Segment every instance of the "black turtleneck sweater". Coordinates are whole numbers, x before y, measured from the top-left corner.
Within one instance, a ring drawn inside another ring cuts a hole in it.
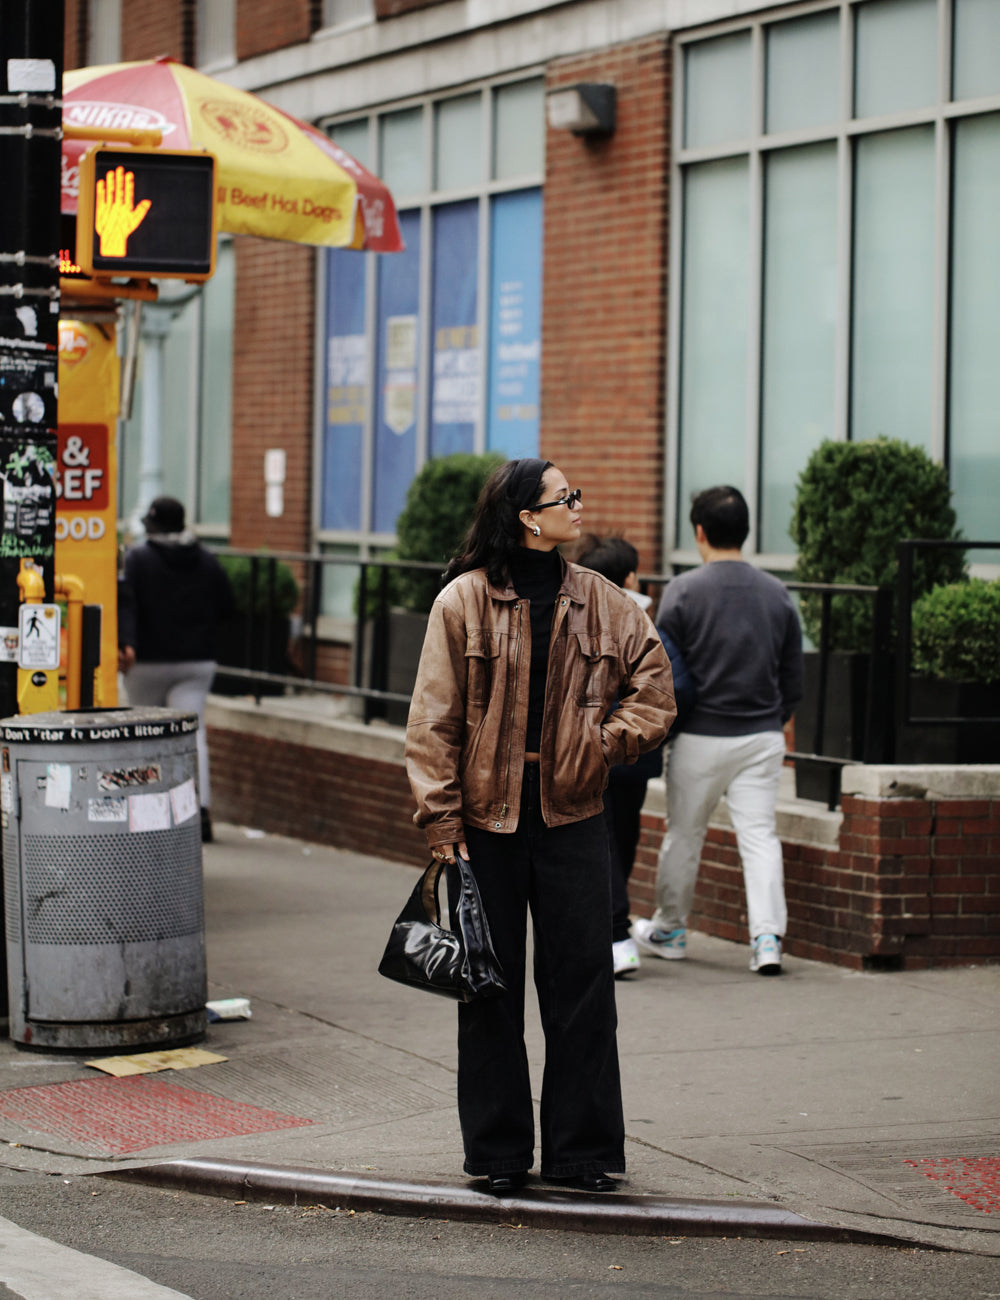
[[[550,640],[556,598],[562,581],[562,563],[557,550],[543,551],[520,547],[510,563],[511,580],[518,596],[529,602],[531,637],[531,655],[526,743],[526,752],[538,752],[540,747]]]

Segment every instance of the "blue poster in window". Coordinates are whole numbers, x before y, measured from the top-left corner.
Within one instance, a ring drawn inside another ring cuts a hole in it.
[[[372,526],[376,532],[393,532],[416,468],[420,230],[420,212],[400,213],[400,227],[406,251],[379,258],[376,327],[377,349],[377,414],[374,433],[373,496]]]
[[[481,402],[482,363],[477,324],[478,252],[478,200],[438,207],[434,215],[433,260],[433,325],[432,376],[429,452],[432,457],[472,451]]]
[[[538,455],[539,425],[542,222],[542,191],[534,189],[495,196],[491,211],[490,353],[487,446],[512,458]]]
[[[365,326],[365,284],[369,258],[357,252],[343,250],[326,252],[327,295],[326,304],[325,406],[321,490],[321,528],[358,530],[361,526],[361,493],[364,421],[368,400],[368,362]]]

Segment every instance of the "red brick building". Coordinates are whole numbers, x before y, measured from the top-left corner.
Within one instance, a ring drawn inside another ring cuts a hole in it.
[[[425,459],[459,449],[546,455],[584,492],[586,527],[627,533],[648,572],[694,562],[685,515],[690,492],[715,482],[736,482],[754,507],[749,555],[780,573],[793,563],[787,525],[797,472],[820,440],[891,435],[918,443],[947,464],[966,537],[994,534],[1000,465],[994,414],[1000,403],[1000,330],[994,304],[1000,164],[1000,8],[951,0],[800,0],[768,7],[755,0],[507,0],[504,4],[411,0],[67,0],[66,67],[170,54],[318,125],[385,180],[397,200],[407,251],[391,255],[333,252],[239,237],[222,241],[216,277],[204,290],[146,311],[147,350],[159,346],[165,373],[158,480],[144,463],[142,384],[122,439],[121,516],[129,518],[156,487],[184,498],[203,535],[235,545],[367,557],[390,546],[406,487]],[[785,835],[794,951],[859,964],[966,960],[998,955],[996,790],[936,798],[931,780],[916,803],[880,789],[848,797],[838,826]],[[368,826],[371,851],[421,856],[404,816],[386,817],[385,799],[406,797],[397,754],[343,766],[354,732],[333,746],[340,759],[306,760],[297,723],[268,724],[253,750],[251,723],[222,708],[215,717],[219,796],[234,816],[345,843],[312,778],[279,785],[275,770],[324,771],[324,800]],[[720,823],[706,852],[697,923],[736,938],[742,897],[730,832]],[[324,591],[321,625],[331,671],[343,673],[350,643],[353,578],[348,570]],[[613,130],[573,132],[552,97],[582,85],[614,88]],[[266,511],[264,454],[280,448],[287,463],[281,514]],[[635,896],[647,902],[652,864],[647,849]],[[663,824],[652,808],[649,836]]]
[[[988,535],[1000,464],[987,414],[996,405],[995,324],[982,273],[997,255],[989,195],[1000,138],[1000,75],[986,55],[1000,19],[986,6],[934,0],[900,6],[883,0],[805,0],[769,9],[753,0],[600,0],[464,5],[452,0],[129,0],[67,0],[66,66],[171,54],[320,125],[388,182],[405,221],[406,255],[354,255],[248,240],[225,241],[215,282],[170,313],[161,485],[186,499],[204,533],[236,544],[369,555],[390,544],[406,485],[425,458],[452,450],[538,451],[558,462],[585,492],[587,527],[628,531],[649,570],[692,560],[684,506],[692,490],[716,481],[735,481],[756,506],[751,550],[775,570],[791,566],[788,511],[798,469],[819,440],[888,434],[920,443],[948,463],[966,536]],[[614,130],[584,135],[545,124],[552,93],[583,83],[615,88]],[[129,517],[141,492],[140,415],[125,429],[121,508]],[[283,514],[266,514],[262,458],[273,447],[287,455]],[[327,594],[326,614],[344,614],[344,592]],[[897,48],[914,54],[902,73]]]

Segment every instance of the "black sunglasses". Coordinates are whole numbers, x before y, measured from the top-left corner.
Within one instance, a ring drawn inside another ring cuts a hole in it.
[[[535,512],[543,509],[565,505],[571,509],[582,500],[582,489],[575,489],[566,496],[554,501],[534,505],[530,509]]]

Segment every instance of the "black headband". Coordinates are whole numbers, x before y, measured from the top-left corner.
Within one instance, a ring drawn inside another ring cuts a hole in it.
[[[523,458],[512,462],[513,468],[507,483],[506,492],[507,497],[515,506],[518,512],[537,502],[541,489],[541,482],[545,471],[551,466],[551,462],[535,458]]]

